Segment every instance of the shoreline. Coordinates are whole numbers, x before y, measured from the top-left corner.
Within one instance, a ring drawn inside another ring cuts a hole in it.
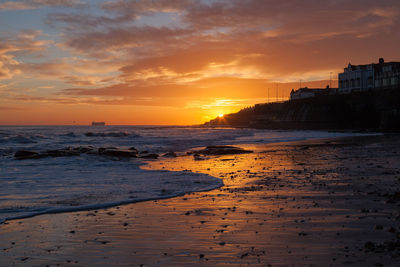
[[[150,201],[162,200],[172,198],[183,196],[187,194],[198,192],[206,192],[214,190],[224,186],[222,182],[218,185],[209,187],[201,190],[191,191],[175,194],[177,195],[164,196],[160,196],[148,198],[121,201],[114,203],[107,203],[86,205],[77,207],[67,207],[53,208],[32,214],[22,215],[10,218],[0,219],[0,226],[3,224],[7,224],[12,221],[17,220],[22,220],[44,215],[48,215],[64,213],[69,213],[86,211],[90,211],[102,209],[106,209],[116,207],[143,202]]]
[[[73,207],[68,206],[64,207],[53,207],[46,210],[34,212],[27,214],[0,219],[0,225],[9,221],[25,219],[48,214],[53,214],[94,210],[110,208],[130,204],[147,201],[159,200],[177,197],[196,192],[205,192],[216,189],[224,186],[222,179],[220,185],[214,186],[210,186],[202,190],[194,189],[194,190],[166,196],[157,196],[146,198],[141,198],[125,200],[107,203],[101,203],[91,204]],[[304,137],[307,139],[301,139],[293,141],[272,141],[268,143],[263,143],[254,145],[245,143],[233,144],[234,146],[247,148],[251,150],[261,146],[280,145],[284,146],[291,145],[300,142],[330,142],[330,140],[344,140],[348,138],[355,138],[359,137],[380,135],[380,133],[374,133],[370,135],[352,136],[320,137]],[[187,156],[190,151],[201,149],[206,147],[201,146],[199,147],[194,147],[187,149],[189,150],[179,152],[180,156],[178,157]],[[157,169],[150,169],[145,167],[152,161],[142,161],[139,165],[140,169],[149,171],[157,171]],[[140,167],[144,165],[144,168]],[[345,131],[344,133],[349,133]]]
[[[400,255],[396,246],[392,252],[384,249],[400,232],[397,208],[399,204],[396,198],[392,199],[390,193],[400,191],[398,180],[400,171],[394,163],[400,162],[396,149],[400,147],[399,136],[372,136],[299,141],[281,144],[273,143],[260,146],[254,154],[211,156],[201,160],[195,160],[189,156],[183,158],[165,159],[148,163],[148,168],[199,172],[222,178],[225,186],[206,192],[196,192],[168,199],[142,202],[98,210],[45,215],[22,220],[14,220],[0,226],[2,232],[0,265],[20,264],[103,265],[108,263],[113,265],[144,264],[151,266],[158,265],[234,266],[239,264],[272,265],[333,265],[352,264],[358,266],[369,264],[394,264]],[[378,253],[373,251],[380,249],[385,251]],[[395,201],[388,204],[384,201]]]

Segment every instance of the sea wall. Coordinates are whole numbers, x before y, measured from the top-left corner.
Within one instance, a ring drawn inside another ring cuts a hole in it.
[[[259,104],[233,114],[228,114],[222,119],[216,119],[208,123],[209,125],[274,129],[331,129],[344,130],[348,129],[363,130],[396,131],[400,130],[400,88],[358,93],[319,96],[312,98],[287,101],[282,103]]]

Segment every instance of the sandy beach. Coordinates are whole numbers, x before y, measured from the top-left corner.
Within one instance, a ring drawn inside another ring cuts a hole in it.
[[[26,219],[10,221],[0,225],[0,266],[233,266],[400,266],[400,139],[398,135],[377,136],[331,139],[262,145],[240,146],[255,151],[249,154],[195,157],[191,155],[149,161],[144,168],[206,173],[222,179],[225,185],[212,191],[187,194],[182,197],[124,205],[107,209],[44,215]]]

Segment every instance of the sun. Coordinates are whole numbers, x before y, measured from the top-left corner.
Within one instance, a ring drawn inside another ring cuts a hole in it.
[[[218,117],[220,118],[224,117],[224,114],[219,114]]]

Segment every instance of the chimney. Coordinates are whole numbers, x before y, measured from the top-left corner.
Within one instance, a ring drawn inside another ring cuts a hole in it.
[[[379,58],[379,64],[384,64],[384,58]]]

